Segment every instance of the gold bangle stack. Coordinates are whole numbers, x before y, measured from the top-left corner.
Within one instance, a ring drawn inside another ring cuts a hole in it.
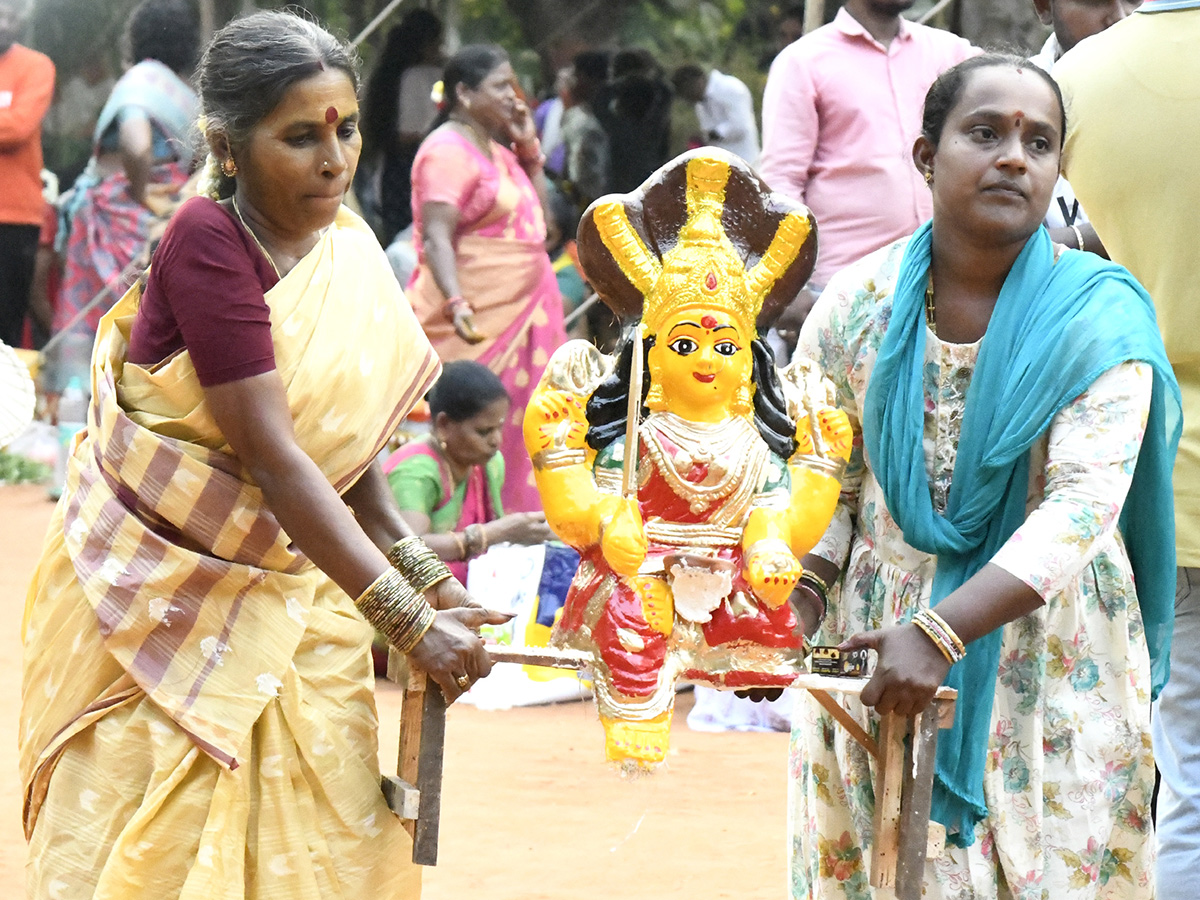
[[[437,584],[451,577],[452,573],[442,560],[418,537],[410,536],[397,541],[387,552],[388,561],[399,571],[418,594],[423,594]]]
[[[433,624],[436,613],[426,601],[422,593],[415,590],[403,574],[394,569],[389,569],[377,578],[355,602],[359,610],[367,621],[385,636],[392,645],[402,652],[407,653],[413,649]]]
[[[912,621],[933,642],[949,663],[953,664],[964,658],[966,653],[964,644],[951,627],[936,613],[929,609],[923,609],[916,614]]]
[[[806,568],[802,573],[797,583],[797,587],[805,590],[809,596],[818,602],[819,608],[818,621],[823,620],[827,612],[828,600],[828,585],[820,576]]]

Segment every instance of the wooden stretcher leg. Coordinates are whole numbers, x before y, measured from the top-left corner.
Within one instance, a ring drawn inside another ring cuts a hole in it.
[[[895,714],[885,714],[880,717],[879,754],[875,787],[874,835],[870,879],[870,884],[875,887],[890,887],[895,885],[900,845],[901,804],[905,770],[905,739],[909,726],[909,719]]]
[[[405,817],[404,825],[413,839],[412,861],[419,865],[436,865],[438,853],[446,710],[446,702],[440,687],[423,672],[410,669],[402,706],[398,764],[397,769],[400,783],[414,786],[419,795],[416,817]]]
[[[899,900],[918,900],[921,892],[929,841],[929,825],[939,724],[938,700],[915,718],[913,736],[906,758],[901,799],[899,830],[899,850],[896,877],[896,893]]]
[[[412,861],[419,865],[437,865],[447,703],[440,687],[393,649],[389,652],[388,678],[402,685],[405,691],[402,703],[397,776],[383,776],[382,788],[389,807],[402,820],[413,841]],[[589,657],[583,653],[545,648],[488,648],[493,661],[551,666],[560,668],[579,669],[587,664]]]

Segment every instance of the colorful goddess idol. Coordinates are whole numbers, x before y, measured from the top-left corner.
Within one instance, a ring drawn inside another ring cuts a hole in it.
[[[607,304],[625,319],[641,318],[613,360],[581,340],[568,343],[555,354],[526,412],[523,431],[550,526],[583,555],[553,640],[556,645],[591,653],[608,758],[649,766],[665,758],[676,680],[684,679],[721,687],[787,685],[803,667],[803,635],[788,599],[802,571],[799,560],[823,534],[838,499],[840,470],[850,451],[851,431],[845,414],[830,407],[831,387],[810,367],[798,363],[778,373],[770,350],[758,337],[809,277],[815,255],[815,224],[806,208],[771,192],[740,159],[708,147],[675,159],[632,194],[602,197],[585,213],[578,240],[586,276]]]

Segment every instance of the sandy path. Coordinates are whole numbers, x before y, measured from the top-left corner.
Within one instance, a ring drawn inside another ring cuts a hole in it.
[[[486,713],[467,707],[452,707],[448,719],[440,862],[425,875],[424,900],[608,900],[614,898],[775,900],[785,895],[786,736],[777,734],[702,734],[689,731],[680,718],[690,703],[686,695],[680,699],[669,764],[655,776],[624,782],[603,763],[602,733],[591,703]],[[0,487],[0,670],[10,674],[0,685],[0,716],[6,737],[0,741],[0,898],[20,898],[25,849],[20,822],[21,791],[17,771],[16,731],[20,670],[20,624],[25,591],[52,508],[40,486]],[[392,684],[379,685],[382,769],[394,772],[400,693]]]

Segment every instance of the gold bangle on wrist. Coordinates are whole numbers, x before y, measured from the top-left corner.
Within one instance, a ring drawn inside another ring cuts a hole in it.
[[[388,550],[387,557],[390,563],[406,578],[413,589],[422,594],[442,581],[452,577],[452,573],[442,560],[417,536],[409,536],[398,541]]]
[[[1077,248],[1082,251],[1085,250],[1085,243],[1083,234],[1081,228],[1075,224],[1071,224],[1070,227],[1073,231],[1077,240],[1078,247]]]
[[[931,640],[947,661],[952,665],[964,658],[966,654],[964,645],[952,628],[938,615],[931,610],[925,609],[920,611],[914,616],[912,623],[917,627]]]
[[[805,569],[800,576],[800,580],[809,582],[812,586],[818,590],[823,599],[828,597],[828,585],[825,580],[810,569]]]
[[[462,535],[456,532],[450,532],[455,542],[458,560],[467,560],[468,558],[467,549]]]
[[[421,594],[409,583],[406,577],[395,569],[389,569],[378,577],[355,602],[361,614],[374,628],[384,634],[390,643],[402,652],[407,653],[413,649],[433,624],[436,613]]]

